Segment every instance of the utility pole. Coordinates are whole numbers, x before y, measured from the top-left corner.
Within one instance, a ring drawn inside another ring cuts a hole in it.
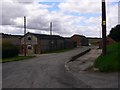
[[[118,24],[120,24],[120,0],[118,3]]]
[[[102,54],[105,55],[106,55],[107,48],[106,47],[106,7],[105,0],[102,0]]]
[[[52,35],[52,22],[50,22],[50,35]]]
[[[24,15],[24,56],[26,56],[26,35],[25,37],[26,31],[26,17]]]
[[[51,51],[53,46],[52,33],[52,22],[50,22],[50,49]]]

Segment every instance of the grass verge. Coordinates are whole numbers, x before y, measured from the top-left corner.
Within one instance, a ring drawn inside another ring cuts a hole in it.
[[[9,58],[1,59],[0,62],[4,63],[9,62],[17,61],[30,59],[31,58],[36,57],[34,56],[16,56],[18,57]]]
[[[118,43],[117,43],[110,45],[107,46],[107,54],[104,56],[99,56],[96,60],[94,64],[94,65],[97,69],[98,67],[100,71],[107,72],[116,71],[120,71],[120,66],[119,68],[120,63],[119,65],[120,61],[120,57],[119,59],[120,53],[120,42]]]

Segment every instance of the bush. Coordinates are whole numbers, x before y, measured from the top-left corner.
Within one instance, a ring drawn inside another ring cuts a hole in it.
[[[118,42],[120,42],[120,24],[117,25],[113,28],[111,30],[108,36],[112,38],[114,40]]]
[[[13,57],[18,56],[19,50],[17,47],[9,42],[2,42],[2,58],[9,58]]]

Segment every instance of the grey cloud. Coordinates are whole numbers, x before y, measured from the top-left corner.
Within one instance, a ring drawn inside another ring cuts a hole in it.
[[[16,0],[16,2],[12,3],[3,3],[3,6],[1,11],[0,12],[2,12],[2,14],[0,13],[1,18],[2,16],[2,23],[1,23],[3,26],[4,27],[8,25],[12,25],[17,26],[11,29],[10,27],[6,27],[4,30],[6,31],[4,32],[10,32],[15,34],[19,33],[23,33],[23,25],[19,20],[15,22],[16,18],[21,17],[19,18],[23,18],[23,16],[27,16],[27,31],[39,33],[43,33],[45,32],[49,33],[49,25],[50,21],[52,21],[53,23],[53,34],[58,34],[64,36],[70,36],[76,33],[81,34],[88,36],[99,36],[99,32],[98,29],[96,33],[96,31],[99,27],[100,26],[96,26],[100,23],[95,23],[95,28],[90,25],[85,27],[80,27],[80,26],[76,24],[74,25],[73,23],[81,21],[86,20],[86,18],[84,19],[79,18],[76,16],[77,17],[72,17],[61,12],[60,10],[60,13],[54,12],[56,13],[52,13],[47,10],[48,9],[42,8],[42,9],[36,6],[38,4],[35,4],[36,7],[35,8],[33,4],[29,5],[28,4],[27,10],[25,9],[26,7],[23,1],[24,0]],[[25,0],[25,2],[29,2],[28,0]],[[31,3],[32,3],[33,0],[30,2]],[[21,3],[17,3],[17,1],[19,2]],[[50,17],[51,17],[51,20],[49,18]],[[90,27],[92,28],[87,28]],[[49,14],[50,16],[48,16]]]
[[[3,25],[13,25],[14,23],[14,21],[13,20],[19,17],[23,17],[23,16],[27,15],[27,10],[25,10],[24,6],[22,4],[14,3],[15,4],[7,2],[2,2],[2,9],[0,11],[1,12],[3,13],[0,13],[0,16],[2,20],[1,19],[2,22],[0,24]]]
[[[32,3],[36,0],[13,0],[13,2],[22,3],[27,4]]]
[[[27,27],[28,29],[32,29],[43,30],[48,30],[49,28],[49,22],[46,18],[38,16],[39,17],[34,17],[30,20],[28,20]]]

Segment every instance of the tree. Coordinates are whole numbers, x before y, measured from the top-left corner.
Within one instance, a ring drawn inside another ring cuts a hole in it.
[[[120,24],[117,25],[113,28],[111,30],[108,36],[112,38],[114,40],[118,42],[120,41]]]

